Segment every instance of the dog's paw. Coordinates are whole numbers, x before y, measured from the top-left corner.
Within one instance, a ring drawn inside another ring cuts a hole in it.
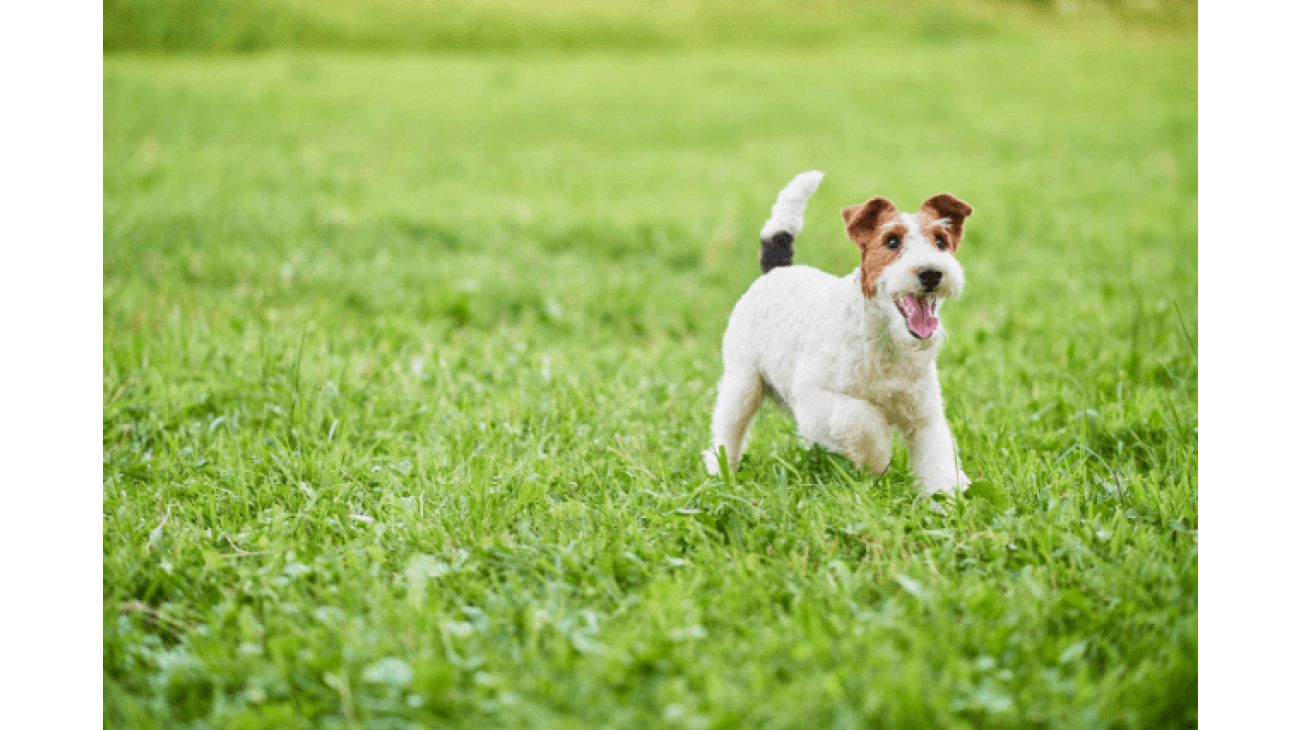
[[[920,489],[920,499],[924,500],[932,510],[940,514],[947,515],[952,504],[957,494],[964,493],[970,485],[971,481],[964,472],[959,471],[955,482],[949,478],[937,481],[938,483],[923,481],[917,482]]]
[[[881,462],[879,466],[875,465],[866,456],[859,453],[847,453],[841,452],[859,471],[866,471],[877,477],[883,476],[889,468],[891,462],[887,459]]]
[[[716,476],[720,474],[718,455],[715,450],[706,450],[701,453],[704,459],[706,471],[709,475]]]
[[[940,491],[935,493],[926,494],[921,497],[926,503],[929,508],[936,513],[942,515],[948,515],[952,499],[952,495],[948,492]]]
[[[963,472],[959,472],[955,481],[950,477],[939,479],[924,479],[919,482],[922,495],[928,497],[937,494],[945,494],[952,498],[955,494],[965,492],[972,482]]]
[[[870,471],[874,477],[881,477],[889,470],[891,463],[891,459],[886,458],[877,466],[865,459],[860,462],[855,462],[855,466],[860,470],[865,471]]]

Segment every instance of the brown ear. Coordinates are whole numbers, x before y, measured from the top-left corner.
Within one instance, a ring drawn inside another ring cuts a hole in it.
[[[896,211],[895,205],[887,199],[877,196],[859,205],[846,207],[841,210],[848,236],[857,243],[860,249],[865,247],[869,240],[872,230],[876,228],[880,218],[883,214]]]
[[[950,194],[945,193],[931,197],[922,204],[920,212],[936,219],[947,219],[948,223],[947,229],[953,234],[954,241],[953,249],[962,237],[964,220],[973,213],[972,207]]]

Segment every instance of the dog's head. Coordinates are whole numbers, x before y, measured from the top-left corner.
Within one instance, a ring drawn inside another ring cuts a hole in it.
[[[960,296],[964,283],[964,273],[954,255],[962,239],[964,220],[974,212],[970,206],[950,194],[939,194],[925,201],[917,214],[901,213],[888,199],[876,197],[861,204],[842,209],[846,230],[861,252],[861,285],[868,302],[881,308],[889,319],[891,333],[896,341],[930,341],[941,328],[938,311],[943,300]]]

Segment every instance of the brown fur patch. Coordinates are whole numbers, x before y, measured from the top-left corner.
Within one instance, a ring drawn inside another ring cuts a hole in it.
[[[932,240],[938,235],[943,237],[948,246],[947,250],[955,253],[960,243],[963,233],[964,220],[973,213],[972,207],[950,194],[944,193],[932,197],[924,202],[917,216],[922,232]],[[949,223],[947,229],[937,222],[942,219],[948,219]]]
[[[876,282],[884,268],[897,259],[902,251],[886,248],[885,241],[891,235],[905,236],[906,228],[901,221],[901,216],[892,202],[882,197],[875,197],[863,203],[841,209],[847,233],[859,248],[862,257],[861,272],[863,293],[867,298],[875,297]]]

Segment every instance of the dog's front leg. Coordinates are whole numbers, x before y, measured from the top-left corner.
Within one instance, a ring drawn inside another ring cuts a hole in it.
[[[890,426],[877,408],[863,401],[818,387],[807,387],[796,391],[792,408],[801,435],[845,456],[859,469],[869,466],[874,475],[879,476],[887,470],[891,456]]]
[[[906,432],[914,471],[926,495],[942,492],[950,494],[965,490],[970,481],[961,469],[956,455],[954,442],[948,425],[941,409],[936,413],[930,413]]]

